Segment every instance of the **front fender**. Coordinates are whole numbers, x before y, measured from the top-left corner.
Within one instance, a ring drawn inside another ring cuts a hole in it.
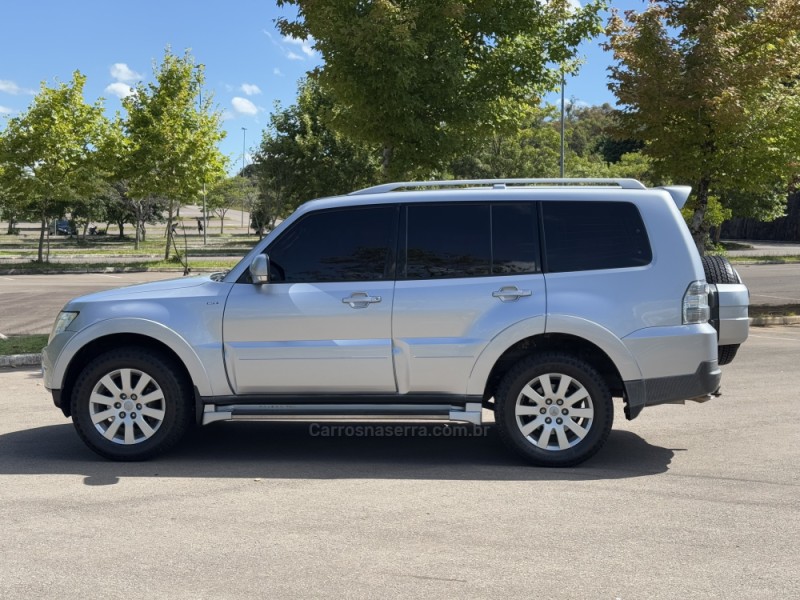
[[[227,385],[227,379],[223,377],[216,387],[212,385],[207,369],[195,350],[181,335],[160,323],[150,320],[138,318],[114,318],[95,323],[72,336],[62,349],[52,367],[50,378],[52,387],[57,390],[62,387],[68,368],[79,351],[94,340],[107,336],[130,334],[146,336],[162,343],[171,349],[183,363],[190,375],[193,384],[201,394],[210,396],[232,393]]]

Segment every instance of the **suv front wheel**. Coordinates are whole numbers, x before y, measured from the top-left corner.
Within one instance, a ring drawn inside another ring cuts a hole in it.
[[[130,347],[107,352],[93,359],[80,373],[72,393],[71,406],[74,426],[80,436],[90,448],[100,455],[113,460],[130,461],[147,459],[162,453],[174,445],[183,435],[191,422],[190,394],[184,380],[178,375],[179,371],[165,355],[142,348]]]
[[[496,395],[496,423],[501,437],[507,446],[535,465],[549,467],[566,467],[581,463],[596,453],[607,440],[613,420],[613,403],[608,387],[597,371],[588,363],[566,354],[546,353],[522,360],[504,376]]]

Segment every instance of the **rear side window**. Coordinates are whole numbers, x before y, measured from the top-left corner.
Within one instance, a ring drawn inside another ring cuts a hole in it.
[[[637,207],[629,202],[542,202],[547,263],[547,269],[551,272],[563,272],[634,267],[648,265],[653,257],[646,231]]]
[[[538,225],[535,205],[530,202],[511,203],[429,204],[408,206],[406,236],[406,279],[431,279],[477,277],[493,275],[516,275],[540,272]]]
[[[490,273],[491,250],[489,204],[409,205],[407,215],[407,254],[406,279],[426,279],[486,276]]]
[[[531,202],[519,202],[504,204],[494,204],[491,209],[492,229],[492,274],[497,275],[528,274],[540,272],[539,261],[539,238],[535,205]]]

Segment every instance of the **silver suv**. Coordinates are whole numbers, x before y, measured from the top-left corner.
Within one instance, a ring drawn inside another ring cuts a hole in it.
[[[237,419],[439,419],[479,424],[491,410],[502,440],[529,462],[543,466],[573,466],[598,452],[613,426],[614,397],[622,399],[626,417],[633,420],[645,406],[708,399],[720,389],[720,363],[729,361],[748,334],[748,291],[728,262],[714,256],[702,262],[679,210],[690,193],[688,186],[648,189],[636,180],[570,180],[556,179],[393,183],[304,204],[226,274],[162,281],[88,295],[69,302],[58,317],[43,356],[45,384],[88,446],[104,457],[123,461],[149,458],[174,445],[192,424]]]

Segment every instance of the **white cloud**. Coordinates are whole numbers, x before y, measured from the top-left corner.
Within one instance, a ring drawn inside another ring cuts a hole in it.
[[[17,112],[13,109],[0,105],[0,115],[5,115],[15,113],[13,112]]]
[[[121,99],[126,97],[134,93],[134,89],[125,83],[120,82],[116,82],[109,85],[105,88],[105,92],[109,94],[113,95]]]
[[[234,97],[231,101],[234,111],[239,114],[252,116],[257,115],[259,111],[258,107],[249,100],[239,97]]]
[[[262,29],[263,33],[269,38],[273,45],[279,48],[283,55],[290,60],[305,60],[305,58],[313,58],[318,55],[313,48],[314,43],[314,39],[311,37],[304,39],[299,39],[288,36],[281,36],[280,43],[267,29]],[[299,54],[289,47],[297,48],[302,54]]]
[[[283,77],[284,75],[280,69],[279,68],[274,68],[273,71],[274,76]]]
[[[249,96],[257,95],[262,93],[260,89],[257,85],[253,84],[243,83],[240,88],[242,92]]]
[[[0,80],[0,92],[9,93],[7,94],[15,95],[24,94],[35,95],[35,91],[28,89],[19,87],[15,82],[8,80]]]
[[[142,79],[142,75],[129,68],[127,64],[123,63],[116,63],[111,66],[110,71],[112,77],[119,82],[123,82],[130,83],[138,81]]]
[[[221,117],[223,121],[226,121],[234,119],[236,115],[232,112],[232,111],[225,109],[222,113]]]
[[[308,57],[313,57],[315,53],[312,47],[314,42],[313,38],[302,39],[298,39],[287,36],[283,36],[282,41],[286,44],[297,46],[299,46],[301,51]]]

